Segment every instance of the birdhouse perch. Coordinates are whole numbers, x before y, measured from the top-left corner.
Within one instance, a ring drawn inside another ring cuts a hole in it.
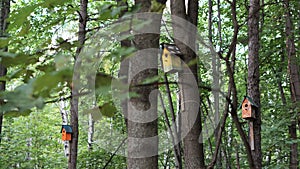
[[[251,97],[245,96],[243,101],[240,107],[241,109],[242,107],[242,118],[245,119],[249,120],[257,118],[255,116],[256,109],[258,108],[258,105],[254,103],[253,99]]]
[[[72,137],[73,129],[72,131],[72,126],[68,125],[62,125],[61,131],[62,135],[62,140],[65,141],[71,141]]]
[[[162,44],[162,53],[161,58],[164,72],[168,73],[174,73],[182,70],[182,65],[181,60],[182,54],[179,49],[175,44],[164,44],[166,43]]]

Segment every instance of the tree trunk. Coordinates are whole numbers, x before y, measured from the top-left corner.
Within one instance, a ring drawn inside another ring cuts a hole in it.
[[[213,5],[212,0],[208,0],[208,6],[209,4],[208,11],[209,9],[208,14],[208,36],[211,43],[213,43],[213,34],[212,30],[213,31],[212,29],[213,23],[212,19],[213,15]]]
[[[1,142],[2,136],[2,132],[3,116],[4,116],[2,111],[1,113],[0,111],[0,144]],[[5,76],[7,72],[6,68],[2,65],[0,63],[0,77]],[[1,82],[0,83],[0,91],[5,91],[5,81]],[[0,103],[0,105],[4,104],[3,100],[1,98]]]
[[[0,6],[1,13],[0,14],[0,37],[4,37],[6,36],[5,34],[7,27],[8,24],[6,20],[8,18],[10,11],[10,0],[2,0]],[[5,66],[0,63],[0,77],[5,76],[7,72],[7,70]],[[0,112],[0,142],[1,144],[2,132],[3,114],[3,112]],[[5,81],[1,81],[3,82],[0,82],[0,91],[5,91]],[[3,100],[0,100],[0,105],[4,104]],[[1,50],[7,51],[7,48],[5,48]]]
[[[182,118],[182,131],[187,132],[186,136],[183,139],[184,160],[185,168],[188,169],[205,168],[204,159],[203,144],[201,139],[199,139],[202,128],[201,118],[198,107],[196,114],[192,112],[195,108],[186,105],[188,100],[195,100],[199,99],[198,92],[193,90],[191,87],[191,85],[195,79],[198,84],[197,66],[197,57],[195,53],[196,45],[196,29],[191,26],[190,31],[191,31],[189,36],[182,30],[181,26],[185,27],[188,25],[184,25],[178,26],[173,24],[173,29],[175,37],[175,42],[183,54],[183,59],[186,64],[190,64],[190,62],[196,63],[196,64],[189,65],[189,69],[191,72],[186,69],[179,73],[179,81],[181,94],[182,104],[181,108]],[[185,1],[181,0],[175,1],[171,1],[171,9],[172,15],[185,19],[189,18],[189,22],[195,27],[197,27],[198,21],[198,1],[188,1],[188,10],[186,14]],[[187,41],[190,47],[189,49],[185,44],[182,43],[185,38],[189,38]]]
[[[216,55],[212,55],[212,68],[213,82],[212,86],[213,90],[212,89],[214,103],[214,107],[215,115],[214,120],[216,124],[216,127],[214,135],[216,141],[218,138],[218,133],[220,129],[219,125],[218,125],[220,121],[220,110],[219,106],[220,102],[219,96],[220,86],[220,61],[218,56]],[[221,21],[220,10],[220,2],[219,0],[217,1],[218,13],[218,29],[219,39],[220,45],[219,52],[221,51],[222,39]],[[222,160],[221,149],[219,149],[218,152],[216,166],[218,168],[222,168]],[[210,10],[212,10],[212,7],[210,7]],[[218,146],[217,144],[216,147]]]
[[[260,102],[259,77],[259,22],[259,18],[260,0],[250,0],[250,5],[248,18],[248,37],[249,35],[248,54],[248,94],[258,106],[260,106]],[[256,168],[262,168],[262,164],[261,141],[261,116],[260,107],[257,107],[256,114],[255,113],[256,118],[253,122],[254,142],[254,147],[255,149],[251,152],[255,167]]]
[[[87,13],[87,8],[88,0],[80,0],[79,22],[78,41],[80,46],[77,48],[76,52],[74,68],[73,82],[73,86],[71,86],[71,104],[70,102],[71,123],[73,131],[72,139],[70,142],[70,154],[69,158],[68,167],[70,169],[76,169],[77,158],[78,144],[78,138],[79,134],[78,125],[78,95],[79,91],[78,86],[79,82],[80,74],[77,70],[77,68],[81,66],[81,61],[79,57],[78,57],[83,47],[85,41],[86,33],[86,25],[88,16]]]
[[[32,145],[32,138],[28,138],[26,139],[27,145],[26,143],[27,147],[28,151],[27,149],[25,160],[29,161],[33,158],[31,158],[31,154],[30,150]]]
[[[278,89],[280,92],[281,100],[283,105],[286,106],[287,103],[286,98],[284,91],[283,85],[282,82],[283,76],[282,78],[282,73],[283,65],[281,65],[280,64],[279,69],[277,74],[275,69],[274,72],[276,74]],[[281,58],[281,62],[284,63],[285,60],[284,53],[283,51]],[[282,48],[284,49],[284,45]]]
[[[62,125],[67,125],[68,123],[68,115],[66,109],[65,103],[62,99],[59,103],[59,107],[62,119]],[[69,155],[69,141],[63,141],[64,147],[64,149],[65,157],[67,157],[68,159]]]
[[[289,129],[290,137],[292,141],[296,141],[294,142],[292,143],[290,147],[290,169],[297,169],[298,167],[298,154],[297,145],[298,147],[297,141],[296,143],[297,139],[297,127],[296,129],[297,124],[295,120],[292,120],[290,126],[289,124]]]
[[[297,140],[296,120],[293,116],[300,112],[295,112],[296,109],[297,111],[297,106],[299,106],[300,100],[300,67],[299,62],[297,62],[295,45],[294,38],[294,30],[291,15],[290,13],[289,0],[285,0],[284,5],[286,13],[286,47],[288,59],[288,71],[290,78],[290,85],[292,104],[293,102],[292,109],[291,118],[291,123],[289,127],[289,131],[291,139],[295,141]],[[297,148],[298,146],[297,142],[295,142],[291,144],[290,157],[290,168],[293,169],[297,169],[298,167],[298,152]]]
[[[90,152],[93,148],[93,143],[94,127],[94,122],[92,114],[90,113],[88,117],[89,118],[88,121],[88,149]]]
[[[127,57],[125,56],[121,56],[120,70],[118,76],[120,80],[121,78],[121,83],[124,83],[122,84],[127,85],[128,83],[128,76],[129,64],[129,60],[125,58]],[[120,12],[120,21],[122,21],[122,15],[123,17],[125,13],[128,12],[128,5],[127,1],[119,0],[117,0],[118,6],[123,6],[126,8]],[[129,99],[125,98],[121,101],[121,105],[122,113],[124,114],[124,118],[128,116],[128,108],[127,103],[128,105],[128,100]],[[122,48],[127,48],[132,47],[131,40],[127,39],[123,39],[120,43]],[[131,27],[130,30],[123,32],[120,33],[120,36],[125,35],[130,35],[130,33]],[[127,122],[127,118],[125,118],[125,123],[127,129],[128,124]]]
[[[153,14],[141,14],[137,13],[137,18],[144,21],[150,21],[150,23],[147,27],[156,33],[142,33],[134,36],[134,43],[137,50],[135,56],[129,59],[128,82],[130,85],[130,92],[136,93],[137,95],[129,99],[128,106],[127,128],[128,134],[128,150],[127,165],[128,169],[158,169],[158,137],[157,114],[157,93],[152,93],[153,90],[157,90],[157,85],[145,86],[141,86],[140,84],[147,79],[152,78],[157,76],[157,57],[159,45],[161,14],[156,15],[154,19]],[[135,0],[135,4],[140,6],[139,12],[149,12],[151,8],[151,0]],[[155,49],[156,51],[150,50],[153,52],[147,52],[147,49]],[[146,26],[143,30],[136,30],[139,32],[146,30]]]

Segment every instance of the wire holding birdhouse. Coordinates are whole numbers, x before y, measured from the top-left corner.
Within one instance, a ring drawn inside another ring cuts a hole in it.
[[[164,72],[167,73],[173,73],[178,72],[182,70],[182,60],[181,62],[182,53],[181,53],[179,48],[174,44],[168,44],[164,43],[160,46],[162,46],[162,50],[161,59],[163,67]]]

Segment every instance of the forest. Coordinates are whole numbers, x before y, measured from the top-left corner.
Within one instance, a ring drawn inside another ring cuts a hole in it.
[[[75,168],[100,169],[238,169],[250,168],[254,169],[299,168],[300,134],[300,0],[101,0],[1,0],[0,5],[0,168],[48,169]]]

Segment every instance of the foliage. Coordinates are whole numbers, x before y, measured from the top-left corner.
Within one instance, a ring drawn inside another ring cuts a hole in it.
[[[8,47],[8,51],[0,51],[0,62],[8,68],[8,74],[0,78],[1,81],[5,81],[7,85],[6,91],[0,91],[0,99],[4,100],[5,104],[0,106],[0,110],[4,115],[4,120],[2,128],[0,148],[0,168],[66,168],[68,159],[64,157],[60,133],[61,117],[56,103],[61,97],[68,101],[72,84],[75,51],[78,46],[77,38],[78,2],[71,0],[49,0],[21,1],[12,2],[10,18],[7,20],[10,22],[6,36],[0,38],[0,48]],[[260,83],[262,118],[262,141],[263,163],[264,168],[286,168],[289,163],[289,148],[291,144],[300,140],[291,140],[288,134],[288,124],[295,115],[288,113],[291,109],[289,82],[287,71],[287,57],[285,49],[285,26],[284,9],[281,2],[265,0],[264,13],[261,23],[260,42],[261,47],[260,52],[261,79]],[[112,43],[104,47],[108,51],[102,51],[103,60],[97,69],[98,76],[92,80],[96,85],[94,94],[90,95],[89,77],[80,77],[83,82],[81,105],[83,109],[79,112],[82,117],[80,125],[78,168],[103,168],[123,138],[113,140],[109,131],[116,131],[126,135],[126,127],[124,117],[118,104],[113,104],[111,81],[117,79],[121,59],[121,55],[130,57],[135,48],[121,48],[117,40]],[[237,0],[237,16],[239,27],[237,42],[234,75],[239,101],[247,94],[247,24],[248,5],[242,0]],[[99,29],[105,30],[109,24],[114,23],[126,7],[117,5],[116,1],[97,1],[91,0],[88,8],[89,18],[86,44],[95,45],[92,38]],[[248,164],[244,146],[230,115],[226,122],[222,138],[221,150],[222,154],[222,169],[228,165],[234,168],[239,161],[240,168],[247,168]],[[213,7],[213,32],[212,43],[217,51],[222,54],[228,52],[233,35],[232,16],[229,2],[221,0],[220,13],[221,11],[222,41],[220,43],[216,2]],[[205,120],[210,120],[210,116],[214,110],[212,106],[212,92],[208,89],[212,84],[210,68],[206,63],[212,61],[209,57],[204,63],[199,60],[199,93],[201,97],[202,122],[205,127]],[[294,23],[296,47],[298,50],[300,43],[299,24],[299,3],[295,0],[291,1],[291,11]],[[200,5],[198,30],[205,36],[208,32],[208,6],[204,2]],[[95,122],[95,138],[92,151],[87,149],[87,125],[89,112],[93,115]],[[160,81],[159,87],[170,118],[171,114],[168,105],[168,98],[161,70],[158,77],[148,79],[142,83],[146,84]],[[164,14],[164,24],[162,28],[161,42],[172,42],[170,33],[171,27],[168,22],[171,18],[167,10]],[[206,163],[210,162],[215,148],[216,138],[211,136],[204,141]],[[220,60],[220,68],[219,73],[221,77],[222,91],[228,92],[229,81],[225,60]],[[174,157],[172,148],[159,155],[161,169],[166,164],[174,168]],[[126,168],[126,158],[121,155],[116,155],[107,168]],[[159,133],[167,133],[166,119],[162,115],[161,103],[158,109],[160,114],[158,121]],[[178,84],[170,84],[173,104],[177,113],[177,100]],[[283,103],[278,86],[281,82],[287,103]],[[248,132],[248,123],[239,117],[244,133]],[[176,82],[178,78],[175,74],[168,76],[170,82]],[[134,12],[138,9],[130,3],[129,12]],[[118,26],[113,28],[116,32],[128,25]],[[113,148],[108,151],[101,148],[113,144]],[[96,105],[87,105],[93,97]],[[206,51],[198,51],[204,56]],[[120,151],[126,151],[124,145]],[[220,105],[222,110],[226,105]],[[143,22],[139,27],[145,26]],[[299,49],[297,55],[299,59]]]

